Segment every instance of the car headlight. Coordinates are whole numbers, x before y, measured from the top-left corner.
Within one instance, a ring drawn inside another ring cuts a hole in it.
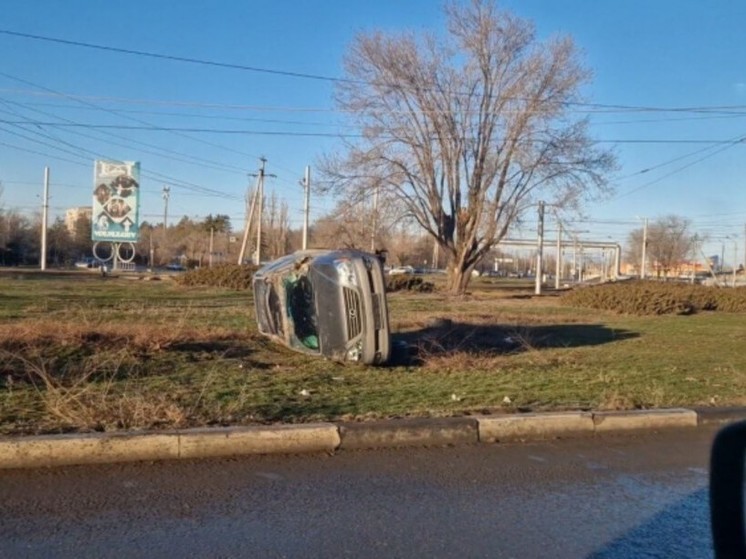
[[[355,273],[354,268],[349,260],[335,260],[335,265],[340,283],[344,285],[354,286],[358,285],[357,277]]]
[[[362,356],[362,343],[358,343],[352,347],[347,351],[346,356],[346,360],[349,361],[356,362],[360,360]]]

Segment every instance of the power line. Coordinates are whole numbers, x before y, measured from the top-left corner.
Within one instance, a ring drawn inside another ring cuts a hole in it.
[[[153,111],[126,109],[117,109],[118,113],[131,114],[139,114],[177,118],[182,117],[193,119],[250,122],[299,126],[338,126],[344,128],[358,128],[354,125],[348,124],[337,124],[328,122],[295,120],[235,116],[212,114],[201,114],[193,112]],[[91,107],[86,107],[70,105],[64,105],[57,103],[35,103],[27,102],[23,104],[30,108],[35,106],[61,109],[84,110],[98,110]]]
[[[201,192],[208,195],[221,197],[231,199],[241,199],[236,195],[230,195],[226,193],[170,177],[154,171],[141,173],[146,177],[157,177],[157,180],[167,180],[182,188]],[[89,154],[100,159],[115,159],[110,156],[89,150],[47,134],[37,131],[24,129],[24,131],[55,141],[78,151]],[[37,139],[31,138],[25,135],[5,129],[0,129],[6,132],[22,138],[63,152],[81,158],[88,159],[87,157],[76,152]]]
[[[709,154],[697,159],[694,161],[677,168],[666,174],[654,180],[648,182],[626,191],[612,199],[619,199],[630,195],[643,189],[658,183],[670,177],[703,161],[721,153],[745,141],[746,137],[742,137],[741,139],[729,142],[724,146]]]
[[[86,101],[72,98],[76,101],[82,104],[119,117],[136,122],[142,125],[148,126],[151,124],[146,121],[120,114],[114,110],[105,108]],[[207,145],[235,153],[245,157],[248,155],[240,151],[207,141],[200,138],[194,138],[185,134],[181,134],[177,131],[171,131],[173,134]],[[0,76],[46,91],[61,95],[64,97],[69,98],[67,95],[46,87],[8,74],[0,71]]]
[[[178,127],[147,125],[132,125],[93,123],[59,122],[24,120],[11,121],[0,119],[1,124],[48,126],[59,128],[72,128],[130,130],[161,132],[182,132],[239,135],[283,136],[294,137],[320,137],[350,139],[367,137],[363,134],[348,134],[313,132],[272,131],[264,130],[213,128]],[[680,144],[684,145],[693,144],[705,144],[713,146],[726,144],[728,148],[742,142],[743,139],[737,141],[710,139],[688,139],[660,138],[658,139],[601,139],[593,140],[597,143],[618,144]],[[537,139],[527,139],[526,143],[546,143],[551,140]]]
[[[207,108],[227,110],[234,110],[262,112],[313,112],[317,113],[346,112],[333,108],[311,107],[283,107],[234,104],[211,103],[177,100],[161,100],[121,97],[67,94],[35,91],[31,90],[0,88],[0,92],[55,98],[61,97],[69,99],[143,105]]]
[[[144,153],[193,165],[208,165],[214,169],[228,172],[244,174],[242,168],[231,166],[227,166],[217,162],[195,156],[193,156],[132,139],[124,140],[132,144],[139,145],[158,150],[171,155],[167,155],[139,148],[133,148],[124,143],[111,139],[111,137],[105,136],[107,143],[130,149],[137,149]],[[0,99],[0,103],[13,105],[22,107],[32,111],[59,119],[75,125],[75,121],[33,108],[27,108],[22,104],[11,101]],[[70,133],[100,142],[100,138],[83,133],[73,129]],[[15,114],[16,116],[23,117],[19,112],[14,111],[6,114]],[[39,121],[33,119],[32,124],[35,126],[40,126]]]
[[[342,83],[366,85],[372,85],[372,82],[301,72],[282,70],[182,56],[165,54],[134,49],[124,48],[26,33],[8,30],[0,28],[0,34],[22,38],[65,45],[151,58],[207,66],[238,70],[333,83]],[[642,106],[635,106],[620,104],[611,104],[572,102],[560,103],[565,106],[572,106],[592,108],[598,112],[671,112],[714,113],[731,114],[730,111],[742,111],[746,109],[745,105],[725,106],[662,107]]]
[[[270,69],[253,66],[171,55],[95,44],[85,42],[68,40],[12,31],[0,29],[0,33],[7,35],[36,40],[105,51],[180,62],[216,67],[241,70],[267,74],[329,82],[352,82],[345,79],[306,73]]]

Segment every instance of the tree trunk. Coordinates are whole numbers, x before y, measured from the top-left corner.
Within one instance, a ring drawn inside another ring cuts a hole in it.
[[[463,262],[463,260],[454,262],[454,259],[450,259],[448,266],[448,273],[447,292],[452,295],[463,295],[465,292],[471,278],[473,266],[466,266]]]

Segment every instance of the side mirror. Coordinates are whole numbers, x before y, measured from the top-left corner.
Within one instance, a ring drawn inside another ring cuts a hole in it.
[[[717,435],[712,446],[710,469],[710,500],[711,522],[715,555],[717,559],[746,557],[746,517],[744,513],[744,499],[746,495],[746,487],[744,483],[744,473],[746,450],[746,422],[740,422],[725,427]]]

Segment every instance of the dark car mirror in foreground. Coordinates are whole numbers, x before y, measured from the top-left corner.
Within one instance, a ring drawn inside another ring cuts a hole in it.
[[[746,421],[726,426],[717,434],[712,448],[710,470],[710,503],[713,540],[716,559],[735,558],[746,558],[746,517],[744,513],[744,501],[746,497],[746,490],[744,474],[746,451]]]
[[[256,315],[260,333],[294,350],[335,360],[375,364],[385,363],[390,357],[390,335],[388,313],[382,264],[377,256],[354,250],[309,250],[294,253],[267,264],[254,274],[253,284]]]

